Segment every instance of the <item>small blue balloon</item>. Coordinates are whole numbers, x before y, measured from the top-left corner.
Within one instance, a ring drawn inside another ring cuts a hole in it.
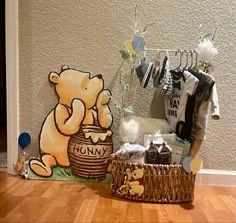
[[[29,133],[25,132],[22,132],[24,133],[21,133],[18,139],[18,142],[22,149],[25,149],[29,144],[31,140],[31,137]]]
[[[142,52],[144,49],[145,45],[145,41],[143,37],[141,36],[135,36],[132,41],[132,46],[134,50],[138,53]]]
[[[190,156],[186,157],[183,161],[183,167],[186,172],[191,173],[190,163],[193,158]]]

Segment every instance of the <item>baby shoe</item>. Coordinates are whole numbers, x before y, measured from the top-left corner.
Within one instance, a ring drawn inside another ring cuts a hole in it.
[[[154,67],[152,73],[153,83],[153,87],[157,88],[159,85],[158,81],[160,73],[160,61],[158,60],[156,60],[154,64]]]
[[[135,68],[137,76],[138,76],[140,83],[143,88],[146,88],[150,79],[152,73],[153,65],[152,63],[148,61],[144,58],[145,59],[142,59],[136,68]]]

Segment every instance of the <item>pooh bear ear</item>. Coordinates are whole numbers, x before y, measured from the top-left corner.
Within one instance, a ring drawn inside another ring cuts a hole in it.
[[[58,74],[55,72],[51,72],[49,75],[49,81],[54,84],[57,84],[59,81],[59,74]]]
[[[62,65],[61,70],[61,72],[65,70],[69,69],[69,65]]]

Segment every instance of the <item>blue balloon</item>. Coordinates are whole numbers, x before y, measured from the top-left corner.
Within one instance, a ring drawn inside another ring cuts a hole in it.
[[[29,144],[31,140],[31,137],[29,133],[25,132],[22,132],[24,133],[21,133],[18,139],[18,142],[22,149],[25,149]]]
[[[186,172],[191,173],[190,163],[193,158],[190,156],[186,157],[183,161],[183,167]]]
[[[143,37],[141,36],[135,36],[132,41],[132,46],[134,50],[138,53],[142,52],[144,49],[145,45],[145,41]]]

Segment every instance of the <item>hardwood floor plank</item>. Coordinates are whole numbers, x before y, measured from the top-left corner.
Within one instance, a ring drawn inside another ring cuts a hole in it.
[[[14,197],[16,196],[10,198],[12,199],[9,199],[9,197],[6,197],[2,198],[1,196],[0,203],[0,218],[2,218],[8,215],[14,208],[16,206],[20,204],[23,198],[21,197]]]
[[[82,204],[79,210],[77,215],[74,220],[74,222],[91,222],[93,216],[97,206],[99,198],[98,199],[98,195],[97,198],[93,199],[85,199]]]
[[[121,199],[111,196],[109,184],[89,184],[60,181],[24,180],[18,177],[6,175],[6,172],[0,171],[0,222],[40,222],[44,223],[53,222],[236,222],[236,187],[196,186],[195,193],[195,197],[193,203],[169,204],[164,204],[137,202]]]

